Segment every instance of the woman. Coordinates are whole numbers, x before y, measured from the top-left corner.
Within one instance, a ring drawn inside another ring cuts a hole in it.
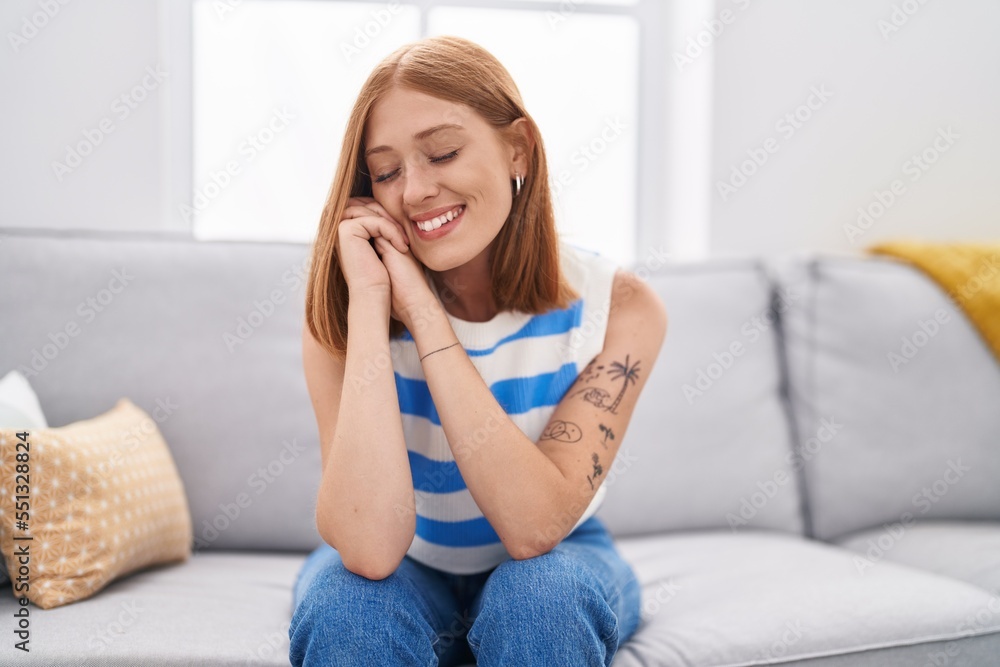
[[[349,120],[340,160],[315,241],[303,332],[303,364],[320,431],[322,474],[315,519],[324,543],[308,557],[295,582],[289,651],[293,665],[454,665],[477,660],[479,665],[606,665],[639,624],[640,588],[632,569],[620,558],[603,523],[594,516],[629,419],[665,335],[667,313],[648,285],[607,259],[558,240],[541,137],[506,69],[480,46],[458,37],[435,37],[403,46],[378,65],[363,86]]]

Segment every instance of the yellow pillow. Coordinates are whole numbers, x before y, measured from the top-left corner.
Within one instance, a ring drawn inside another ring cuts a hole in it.
[[[192,523],[185,490],[169,450],[153,419],[129,400],[122,397],[112,409],[97,417],[61,427],[28,430],[25,447],[24,429],[0,428],[0,550],[7,565],[15,597],[25,597],[44,610],[91,597],[117,578],[152,565],[186,561],[191,554],[193,539]],[[27,529],[19,522],[26,517]]]

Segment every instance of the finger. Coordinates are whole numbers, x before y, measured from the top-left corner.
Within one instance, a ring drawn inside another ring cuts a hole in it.
[[[408,248],[408,240],[397,225],[384,217],[365,207],[352,207],[345,210],[344,220],[349,220],[355,224],[366,232],[366,238],[383,237],[390,241],[400,252],[405,252]]]
[[[364,206],[367,208],[374,211],[395,225],[399,229],[402,236],[408,245],[409,242],[404,225],[394,218],[383,206],[373,199]]]
[[[398,232],[400,238],[407,247],[410,245],[410,240],[403,225],[397,221],[382,207],[376,203],[375,203],[368,207],[374,210],[382,217],[392,224],[393,226]]]
[[[380,254],[380,257],[384,257],[390,248],[395,249],[395,248],[392,244],[382,237],[375,237],[374,240],[376,247]]]
[[[372,201],[365,206],[370,209],[375,211],[387,219],[393,222],[399,224],[386,210],[383,206],[376,201]]]
[[[371,197],[367,197],[357,196],[348,199],[347,206],[363,206],[368,203],[375,200]]]
[[[376,213],[382,215],[378,208],[382,208],[377,203],[375,199],[371,197],[362,197],[353,197],[348,200],[347,208],[367,208]]]

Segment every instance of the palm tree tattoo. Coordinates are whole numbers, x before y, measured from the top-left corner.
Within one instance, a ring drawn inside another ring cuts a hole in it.
[[[603,388],[591,386],[580,388],[570,396],[581,394],[583,399],[613,414],[617,414],[617,408],[626,390],[630,383],[634,384],[638,381],[640,360],[636,360],[635,364],[629,365],[629,355],[626,355],[624,363],[612,362],[607,370],[607,374],[612,380],[623,379],[621,388],[614,400],[610,402],[611,394]],[[593,367],[594,361],[591,361],[581,374],[579,384],[586,384],[599,375],[605,367],[601,366]]]

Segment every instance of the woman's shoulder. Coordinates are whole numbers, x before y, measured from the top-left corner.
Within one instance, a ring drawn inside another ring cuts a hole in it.
[[[560,261],[566,278],[575,288],[584,293],[596,290],[603,292],[610,289],[615,278],[616,272],[622,269],[619,263],[611,258],[596,251],[575,244],[562,239],[560,251]]]

